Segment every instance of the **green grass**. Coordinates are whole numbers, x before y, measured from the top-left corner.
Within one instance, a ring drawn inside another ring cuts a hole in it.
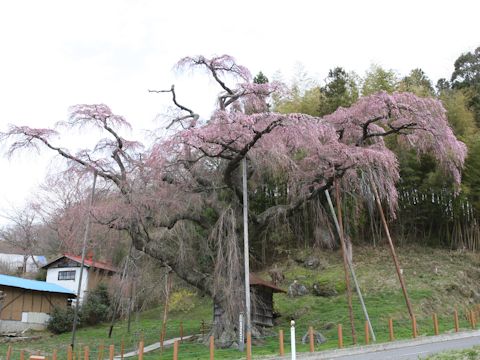
[[[480,359],[480,347],[476,347],[464,350],[456,351],[450,351],[441,353],[425,358],[425,360],[476,360]]]
[[[405,247],[398,250],[401,265],[405,275],[410,298],[416,314],[419,335],[433,335],[432,312],[438,313],[441,332],[453,331],[453,307],[459,308],[461,328],[468,328],[469,324],[464,314],[466,309],[472,306],[480,274],[477,269],[480,264],[480,255],[416,247]],[[337,348],[337,324],[343,324],[345,347],[353,343],[348,317],[343,268],[339,252],[323,251],[315,253],[323,265],[322,269],[312,270],[305,269],[298,263],[311,252],[304,251],[277,265],[286,274],[285,288],[295,279],[308,286],[318,282],[331,285],[339,292],[338,296],[327,298],[308,295],[300,298],[290,298],[285,294],[275,294],[275,308],[282,315],[277,320],[277,324],[265,338],[254,342],[253,352],[255,356],[276,354],[278,350],[278,330],[283,329],[285,333],[285,350],[289,353],[290,333],[290,319],[295,318],[297,326],[297,351],[308,351],[308,345],[299,344],[299,340],[307,331],[308,326],[312,326],[327,338],[327,343],[316,347],[317,350]],[[378,342],[388,341],[388,318],[393,318],[396,339],[412,338],[411,324],[390,256],[386,248],[355,248],[354,261],[360,284]],[[114,329],[113,340],[107,338],[108,324],[80,329],[77,336],[77,350],[88,344],[92,358],[98,358],[99,345],[115,343],[117,352],[123,339],[126,351],[135,349],[142,334],[146,344],[158,341],[163,312],[161,307],[144,312],[132,320],[132,330],[129,335],[126,330],[126,321],[119,321]],[[209,299],[197,297],[194,309],[186,313],[170,312],[167,330],[167,338],[179,336],[181,321],[186,334],[199,334],[202,320],[210,324],[212,317],[212,305]],[[40,352],[49,356],[56,347],[60,353],[59,358],[65,359],[66,346],[70,343],[70,333],[54,336],[42,331],[40,340],[14,343],[13,359],[19,359],[20,348],[32,353]],[[195,341],[183,341],[180,347],[179,359],[209,359],[208,347]],[[359,344],[364,344],[364,319],[358,299],[354,294],[355,325]],[[224,350],[216,349],[215,359],[243,359],[245,355],[236,350]],[[166,348],[163,353],[156,351],[145,355],[145,359],[172,359],[172,348]],[[0,343],[0,354],[5,354],[8,346]],[[103,355],[107,358],[107,348]]]

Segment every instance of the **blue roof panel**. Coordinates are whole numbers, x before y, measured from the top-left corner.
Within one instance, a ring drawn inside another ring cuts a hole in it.
[[[76,294],[72,291],[62,287],[56,284],[33,280],[16,277],[2,274],[0,274],[0,285],[21,288],[30,290],[57,293],[63,293],[76,296],[74,295]]]

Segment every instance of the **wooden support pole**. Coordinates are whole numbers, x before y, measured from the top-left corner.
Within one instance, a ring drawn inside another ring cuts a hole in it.
[[[20,360],[24,360],[25,359],[24,350],[21,350],[20,355]]]
[[[314,352],[314,338],[313,327],[311,326],[309,326],[309,348],[310,352]]]
[[[178,340],[176,340],[174,341],[173,354],[173,360],[178,360],[178,352],[179,344]]]
[[[183,341],[183,335],[184,331],[183,327],[183,323],[181,320],[180,325],[180,341],[184,342]]]
[[[215,349],[214,340],[214,336],[210,336],[210,360],[214,360],[214,353]]]
[[[341,205],[340,193],[338,181],[335,181],[335,195],[337,211],[337,217],[339,228],[339,237],[341,245],[343,261],[344,273],[346,287],[347,293],[347,299],[352,336],[353,344],[357,344],[357,339],[355,329],[353,309],[352,300],[352,293],[350,284],[350,280],[348,266],[349,261],[348,256],[346,244],[344,236],[343,222],[343,218],[342,214]]]
[[[338,324],[337,332],[338,334],[338,346],[339,348],[343,348],[343,334],[342,325],[340,324]]]
[[[84,348],[84,360],[89,360],[89,348],[90,347],[86,346]]]
[[[109,360],[114,360],[115,350],[115,348],[113,344],[112,343],[109,347]]]
[[[370,341],[369,336],[369,325],[367,321],[365,323],[365,344],[368,345],[369,345]]]
[[[413,308],[409,299],[407,291],[405,282],[401,271],[399,262],[396,253],[394,245],[390,234],[388,225],[385,217],[376,185],[372,178],[371,182],[371,186],[373,190],[375,196],[375,200],[380,214],[381,219],[384,229],[389,245],[396,270],[400,283],[405,300],[411,319],[413,320],[414,316]]]
[[[395,337],[394,336],[394,334],[393,319],[391,318],[389,318],[389,339],[390,341],[394,341]]]
[[[12,347],[10,344],[7,349],[6,360],[10,360],[12,351]]]
[[[411,319],[412,325],[412,337],[415,338],[417,337],[417,325],[415,316]]]
[[[71,345],[70,344],[67,348],[67,360],[73,360],[73,349]]]
[[[439,335],[439,330],[437,314],[435,312],[433,315],[434,334],[437,335]]]
[[[455,332],[458,332],[459,330],[459,325],[458,312],[455,308],[454,313],[454,322]]]
[[[52,360],[57,360],[57,349],[54,349],[52,355]],[[23,360],[23,351],[22,349],[21,356],[21,360]]]
[[[138,350],[138,360],[143,360],[144,352],[144,342],[142,339],[139,343]]]
[[[164,309],[163,317],[161,334],[160,339],[160,344],[162,352],[163,350],[163,343],[165,339],[166,333],[166,325],[168,314],[168,306],[170,295],[171,288],[172,284],[172,277],[173,273],[171,269],[170,269],[167,275],[165,291],[165,296],[166,294]]]
[[[470,310],[470,321],[472,329],[475,329],[476,326],[475,325],[474,311],[472,310]]]
[[[251,345],[251,332],[249,331],[248,330],[247,335],[246,358],[247,360],[251,360],[252,356]]]
[[[279,330],[279,352],[280,356],[284,356],[285,355],[284,346],[284,334],[283,330]]]

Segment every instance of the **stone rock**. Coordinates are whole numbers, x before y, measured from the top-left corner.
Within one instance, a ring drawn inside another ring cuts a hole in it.
[[[291,297],[297,297],[306,295],[309,293],[308,290],[305,285],[301,284],[296,280],[295,279],[293,283],[289,285],[288,290],[288,295]]]
[[[315,269],[319,267],[320,263],[319,259],[313,256],[309,256],[303,263],[303,266],[306,268],[311,269]]]
[[[323,331],[324,330],[329,330],[333,329],[336,325],[336,324],[332,322],[328,322],[326,323],[322,326]]]
[[[326,342],[327,340],[324,335],[319,332],[315,331],[313,332],[314,342],[316,344],[322,344]],[[305,344],[309,343],[309,333],[307,330],[307,332],[302,338],[302,343]]]
[[[330,297],[338,295],[338,293],[335,288],[331,285],[330,284],[314,283],[312,287],[312,293],[316,296],[326,297]]]

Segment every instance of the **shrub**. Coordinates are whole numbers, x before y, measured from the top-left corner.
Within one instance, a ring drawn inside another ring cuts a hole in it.
[[[72,329],[73,322],[74,316],[74,308],[69,307],[64,309],[57,308],[55,307],[47,323],[47,329],[55,334],[59,334],[73,330]]]
[[[81,322],[85,325],[95,325],[106,320],[109,317],[111,301],[107,286],[104,284],[99,284],[93,291],[89,292],[82,306],[82,311]]]
[[[195,307],[194,299],[195,293],[190,291],[186,289],[182,289],[171,294],[169,304],[170,309],[173,311],[187,312],[191,310]]]

